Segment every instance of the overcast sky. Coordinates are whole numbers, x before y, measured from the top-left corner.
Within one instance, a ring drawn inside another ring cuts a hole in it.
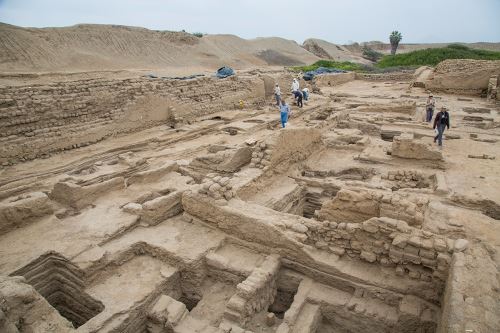
[[[0,0],[0,22],[27,27],[43,27],[68,26],[80,23],[116,24],[146,27],[150,29],[211,33],[209,34],[233,34],[246,38],[277,36],[295,40],[300,43],[305,39],[312,37],[339,43],[358,42],[376,40],[387,41],[389,33],[393,30],[399,30],[403,35],[403,42],[410,43],[437,42],[474,42],[479,41],[500,42],[500,0],[301,0],[98,0]]]

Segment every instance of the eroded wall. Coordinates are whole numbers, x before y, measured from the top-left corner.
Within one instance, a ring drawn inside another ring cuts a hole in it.
[[[478,60],[462,59],[464,60],[446,60],[438,64],[433,73],[425,83],[425,87],[433,91],[442,91],[452,93],[474,95],[479,95],[487,92],[489,80],[491,76],[500,74],[500,61]]]
[[[264,102],[264,81],[259,78],[232,77],[227,79],[203,78],[191,80],[170,80],[141,78],[129,79],[90,79],[46,84],[0,87],[0,163],[8,165],[16,162],[43,156],[58,151],[87,145],[120,133],[134,131],[151,126],[189,120],[222,110],[234,108],[240,100],[244,100],[247,105]]]

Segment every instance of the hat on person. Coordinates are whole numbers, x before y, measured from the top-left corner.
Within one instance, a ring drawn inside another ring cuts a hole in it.
[[[444,106],[440,108],[442,109],[440,110],[444,111],[448,111],[448,108]]]

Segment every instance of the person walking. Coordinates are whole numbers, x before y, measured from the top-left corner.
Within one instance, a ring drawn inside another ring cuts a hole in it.
[[[284,99],[281,99],[280,109],[280,113],[282,128],[285,128],[286,124],[288,121],[288,117],[290,112],[290,108],[289,106]]]
[[[438,113],[436,115],[433,126],[433,129],[437,129],[437,134],[434,138],[434,143],[437,141],[440,148],[442,147],[442,140],[443,134],[445,130],[445,126],[448,130],[450,127],[450,117],[446,107],[442,107]]]
[[[426,103],[426,120],[429,124],[431,122],[433,117],[435,105],[435,101],[432,95],[429,95],[429,96]]]
[[[296,93],[294,92],[299,91],[300,87],[299,81],[295,78],[294,77],[291,88],[292,89],[292,93]]]
[[[278,83],[276,83],[274,90],[275,97],[278,108],[279,107],[281,103],[280,104],[281,100],[281,93],[280,88]]]

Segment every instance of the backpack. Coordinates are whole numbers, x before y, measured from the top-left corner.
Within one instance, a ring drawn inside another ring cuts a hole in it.
[[[447,124],[448,122],[448,112],[443,112],[445,113],[441,115],[440,120],[440,124]]]

